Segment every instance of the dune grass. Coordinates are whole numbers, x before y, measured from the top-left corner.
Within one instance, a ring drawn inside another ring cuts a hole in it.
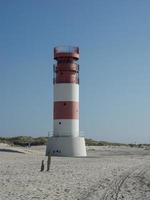
[[[39,137],[23,136],[18,136],[16,137],[0,137],[0,143],[6,143],[12,145],[22,146],[26,146],[30,145],[33,146],[42,145],[46,145],[47,143],[48,137]],[[97,141],[93,139],[90,139],[86,138],[85,141],[87,146],[123,146],[138,147],[140,148],[145,147],[150,148],[150,144],[128,144],[118,143],[103,141]]]

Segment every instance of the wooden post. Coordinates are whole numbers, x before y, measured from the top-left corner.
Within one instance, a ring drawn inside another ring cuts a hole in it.
[[[50,169],[51,160],[51,156],[49,155],[48,154],[47,165],[47,171],[51,170]]]
[[[42,160],[41,167],[41,172],[44,171],[44,160]]]

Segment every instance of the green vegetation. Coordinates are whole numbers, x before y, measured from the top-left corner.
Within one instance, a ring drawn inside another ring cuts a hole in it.
[[[40,145],[45,145],[47,143],[47,139],[49,138],[45,137],[40,137],[34,138],[30,136],[19,136],[15,137],[0,137],[0,143],[6,143],[12,145],[25,146],[29,146],[29,145],[33,146]]]
[[[127,144],[118,143],[114,143],[105,141],[98,141],[91,139],[85,139],[86,145],[89,146],[111,146],[109,145],[114,146],[127,146]]]
[[[19,136],[15,137],[0,137],[0,143],[6,143],[12,145],[25,146],[29,146],[29,145],[33,146],[42,145],[46,145],[47,143],[48,137],[39,137],[35,138],[30,136]],[[91,139],[85,139],[86,145],[89,146],[125,146],[136,147],[141,148],[146,147],[147,149],[150,148],[150,144],[129,144],[117,143],[113,143],[105,141],[98,141]]]

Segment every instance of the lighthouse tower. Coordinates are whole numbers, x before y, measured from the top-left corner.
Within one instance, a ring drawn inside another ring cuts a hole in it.
[[[54,59],[56,60],[56,64],[54,64],[54,78],[53,80],[54,88],[53,123],[53,136],[49,138],[46,151],[46,156],[71,156],[75,157],[82,156],[86,156],[85,142],[84,138],[79,136],[79,65],[76,63],[79,58],[79,47],[54,47]]]

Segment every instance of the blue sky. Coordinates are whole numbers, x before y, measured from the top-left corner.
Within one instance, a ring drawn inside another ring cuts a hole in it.
[[[74,45],[80,47],[80,129],[87,138],[119,142],[127,142],[150,143],[150,53],[150,0],[128,0],[124,1],[118,0],[57,0],[0,0],[0,136],[32,135],[33,136],[46,136],[48,131],[52,131],[52,92],[53,88],[52,81],[53,47],[61,45]]]

